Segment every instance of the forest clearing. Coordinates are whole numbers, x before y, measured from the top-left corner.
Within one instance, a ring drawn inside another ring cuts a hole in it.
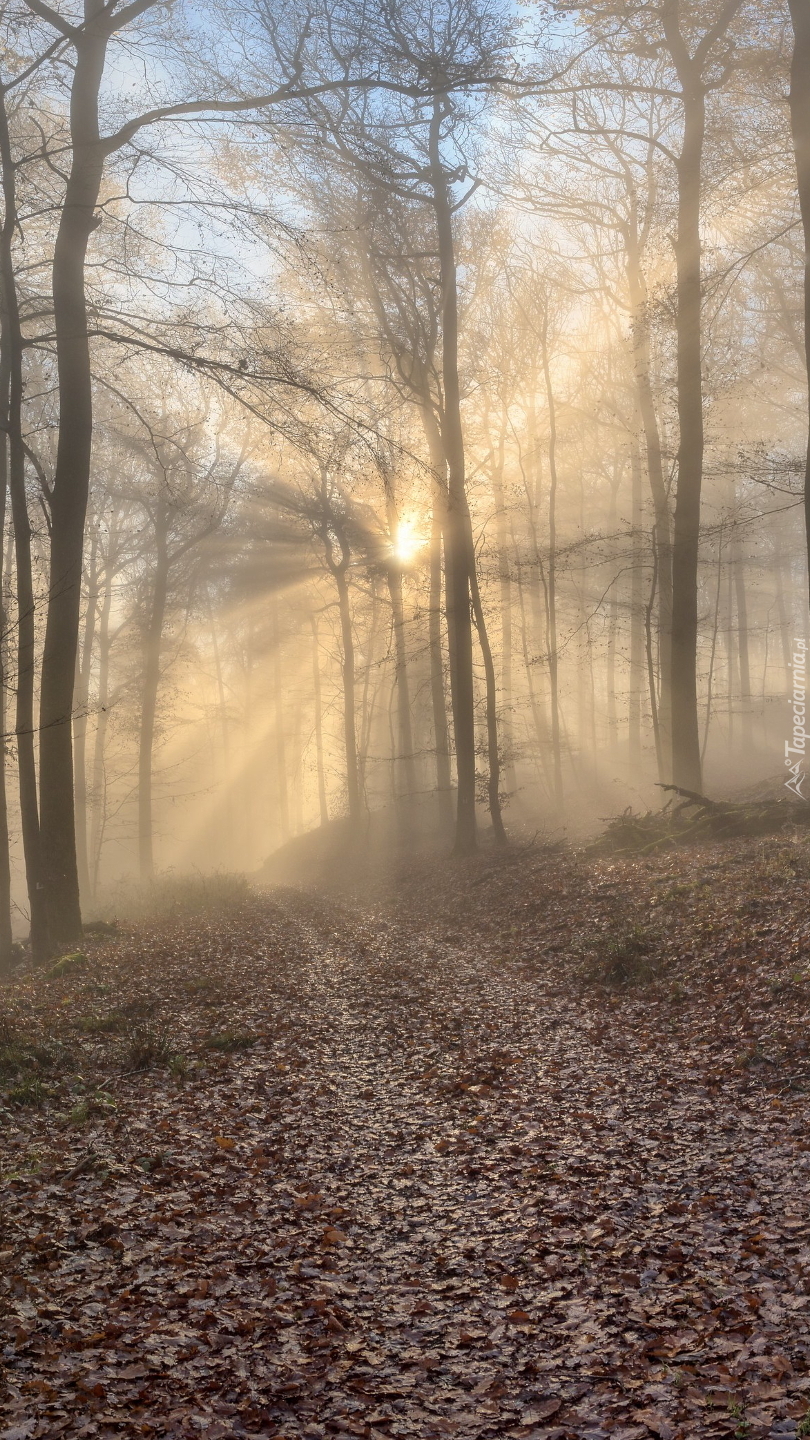
[[[810,0],[0,0],[0,1440],[239,1437],[249,1440],[686,1440],[810,1438]]]
[[[810,852],[801,835],[696,846],[649,858],[588,857],[541,845],[438,867],[414,860],[379,872],[367,898],[312,889],[235,895],[229,909],[131,926],[87,941],[85,963],[16,983],[5,998],[2,1068],[6,1117],[2,1213],[3,1436],[521,1437],[801,1436],[810,1404],[808,1088],[810,1084]]]

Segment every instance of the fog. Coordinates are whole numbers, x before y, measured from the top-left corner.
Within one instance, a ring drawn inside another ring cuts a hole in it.
[[[3,406],[5,799],[0,820],[6,938],[29,933],[42,955],[103,909],[122,880],[148,884],[167,871],[238,871],[272,880],[351,854],[361,866],[387,853],[525,843],[535,834],[583,838],[609,816],[666,804],[661,784],[715,797],[760,793],[803,798],[802,697],[793,687],[807,637],[805,223],[810,234],[810,80],[781,3],[540,5],[526,11],[495,3],[278,6],[268,3],[95,8],[4,4],[6,67],[0,155],[4,185],[0,402]],[[87,61],[92,42],[107,49],[104,76]]]

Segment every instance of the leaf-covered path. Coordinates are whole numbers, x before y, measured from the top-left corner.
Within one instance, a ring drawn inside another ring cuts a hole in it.
[[[225,918],[149,929],[99,945],[81,976],[15,986],[6,1008],[9,1032],[60,1039],[65,1057],[40,1109],[11,1104],[4,1117],[2,1235],[5,1436],[231,1436],[686,1437],[795,1435],[810,1399],[809,1215],[810,1161],[801,1068],[740,1060],[729,1017],[740,966],[705,972],[698,858],[647,867],[576,866],[554,856],[518,874],[471,870],[436,926],[427,878],[385,909],[283,892]],[[635,990],[576,984],[557,958],[552,936],[610,918],[613,894],[632,878],[642,914],[660,877],[699,896],[668,933],[693,981],[664,973]],[[749,1039],[758,995],[780,993],[773,976],[792,965],[780,1035],[807,1030],[806,1000],[795,972],[806,881],[794,877],[795,915],[779,912],[794,935],[746,966],[745,1005],[731,1016]],[[711,950],[727,949],[740,921],[730,891],[753,862],[746,851],[737,877],[715,874],[714,897],[729,889],[726,928]],[[131,1058],[153,1045],[155,1068],[126,1071]]]

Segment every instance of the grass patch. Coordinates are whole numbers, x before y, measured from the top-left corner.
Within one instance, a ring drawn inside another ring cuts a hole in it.
[[[221,994],[220,984],[218,980],[211,976],[200,976],[184,984],[183,990],[190,998],[199,1000],[206,1005],[212,1005],[216,1004]]]
[[[106,1015],[91,1015],[79,1018],[76,1023],[79,1030],[83,1033],[91,1035],[120,1034],[125,1032],[129,1027],[129,1020],[122,1012],[116,1011]]]
[[[39,1077],[35,1076],[22,1081],[8,1090],[5,1097],[8,1103],[18,1107],[41,1109],[51,1093]]]
[[[589,950],[588,957],[583,967],[583,976],[588,983],[620,987],[644,984],[655,978],[659,968],[657,954],[660,941],[656,933],[640,925],[635,925],[625,930],[601,937]]]
[[[113,1113],[117,1108],[112,1096],[105,1092],[99,1091],[85,1097],[72,1108],[67,1118],[69,1124],[76,1127],[82,1127],[93,1119]]]
[[[156,877],[151,883],[142,884],[129,879],[121,880],[104,894],[96,906],[99,918],[90,924],[104,923],[111,925],[118,920],[133,921],[154,919],[193,918],[203,913],[220,912],[239,907],[251,898],[252,890],[246,876],[238,873],[222,872],[182,874],[170,871]]]
[[[225,1054],[237,1053],[248,1050],[257,1043],[259,1037],[245,1032],[225,1032],[209,1036],[204,1042],[205,1048]]]
[[[79,950],[65,955],[45,973],[45,978],[50,981],[60,979],[70,975],[84,968],[88,964],[86,955]]]
[[[48,1046],[28,1040],[23,1034],[16,1032],[7,1019],[0,1017],[0,1080],[14,1080],[18,1083],[7,1094],[7,1098],[16,1103],[33,1103],[20,1098],[28,1086],[39,1081],[44,1072],[52,1071],[62,1059],[63,1063],[69,1058],[61,1046]]]

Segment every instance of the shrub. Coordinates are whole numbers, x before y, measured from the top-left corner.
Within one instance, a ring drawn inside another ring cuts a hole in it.
[[[654,978],[657,970],[656,954],[658,938],[656,934],[642,926],[636,925],[626,930],[607,935],[594,946],[595,951],[584,967],[585,978],[591,983],[619,986],[635,985],[647,982]]]
[[[124,1058],[124,1069],[131,1071],[143,1071],[161,1066],[169,1065],[175,1053],[174,1049],[166,1032],[158,1027],[147,1025],[135,1026],[130,1032]]]

